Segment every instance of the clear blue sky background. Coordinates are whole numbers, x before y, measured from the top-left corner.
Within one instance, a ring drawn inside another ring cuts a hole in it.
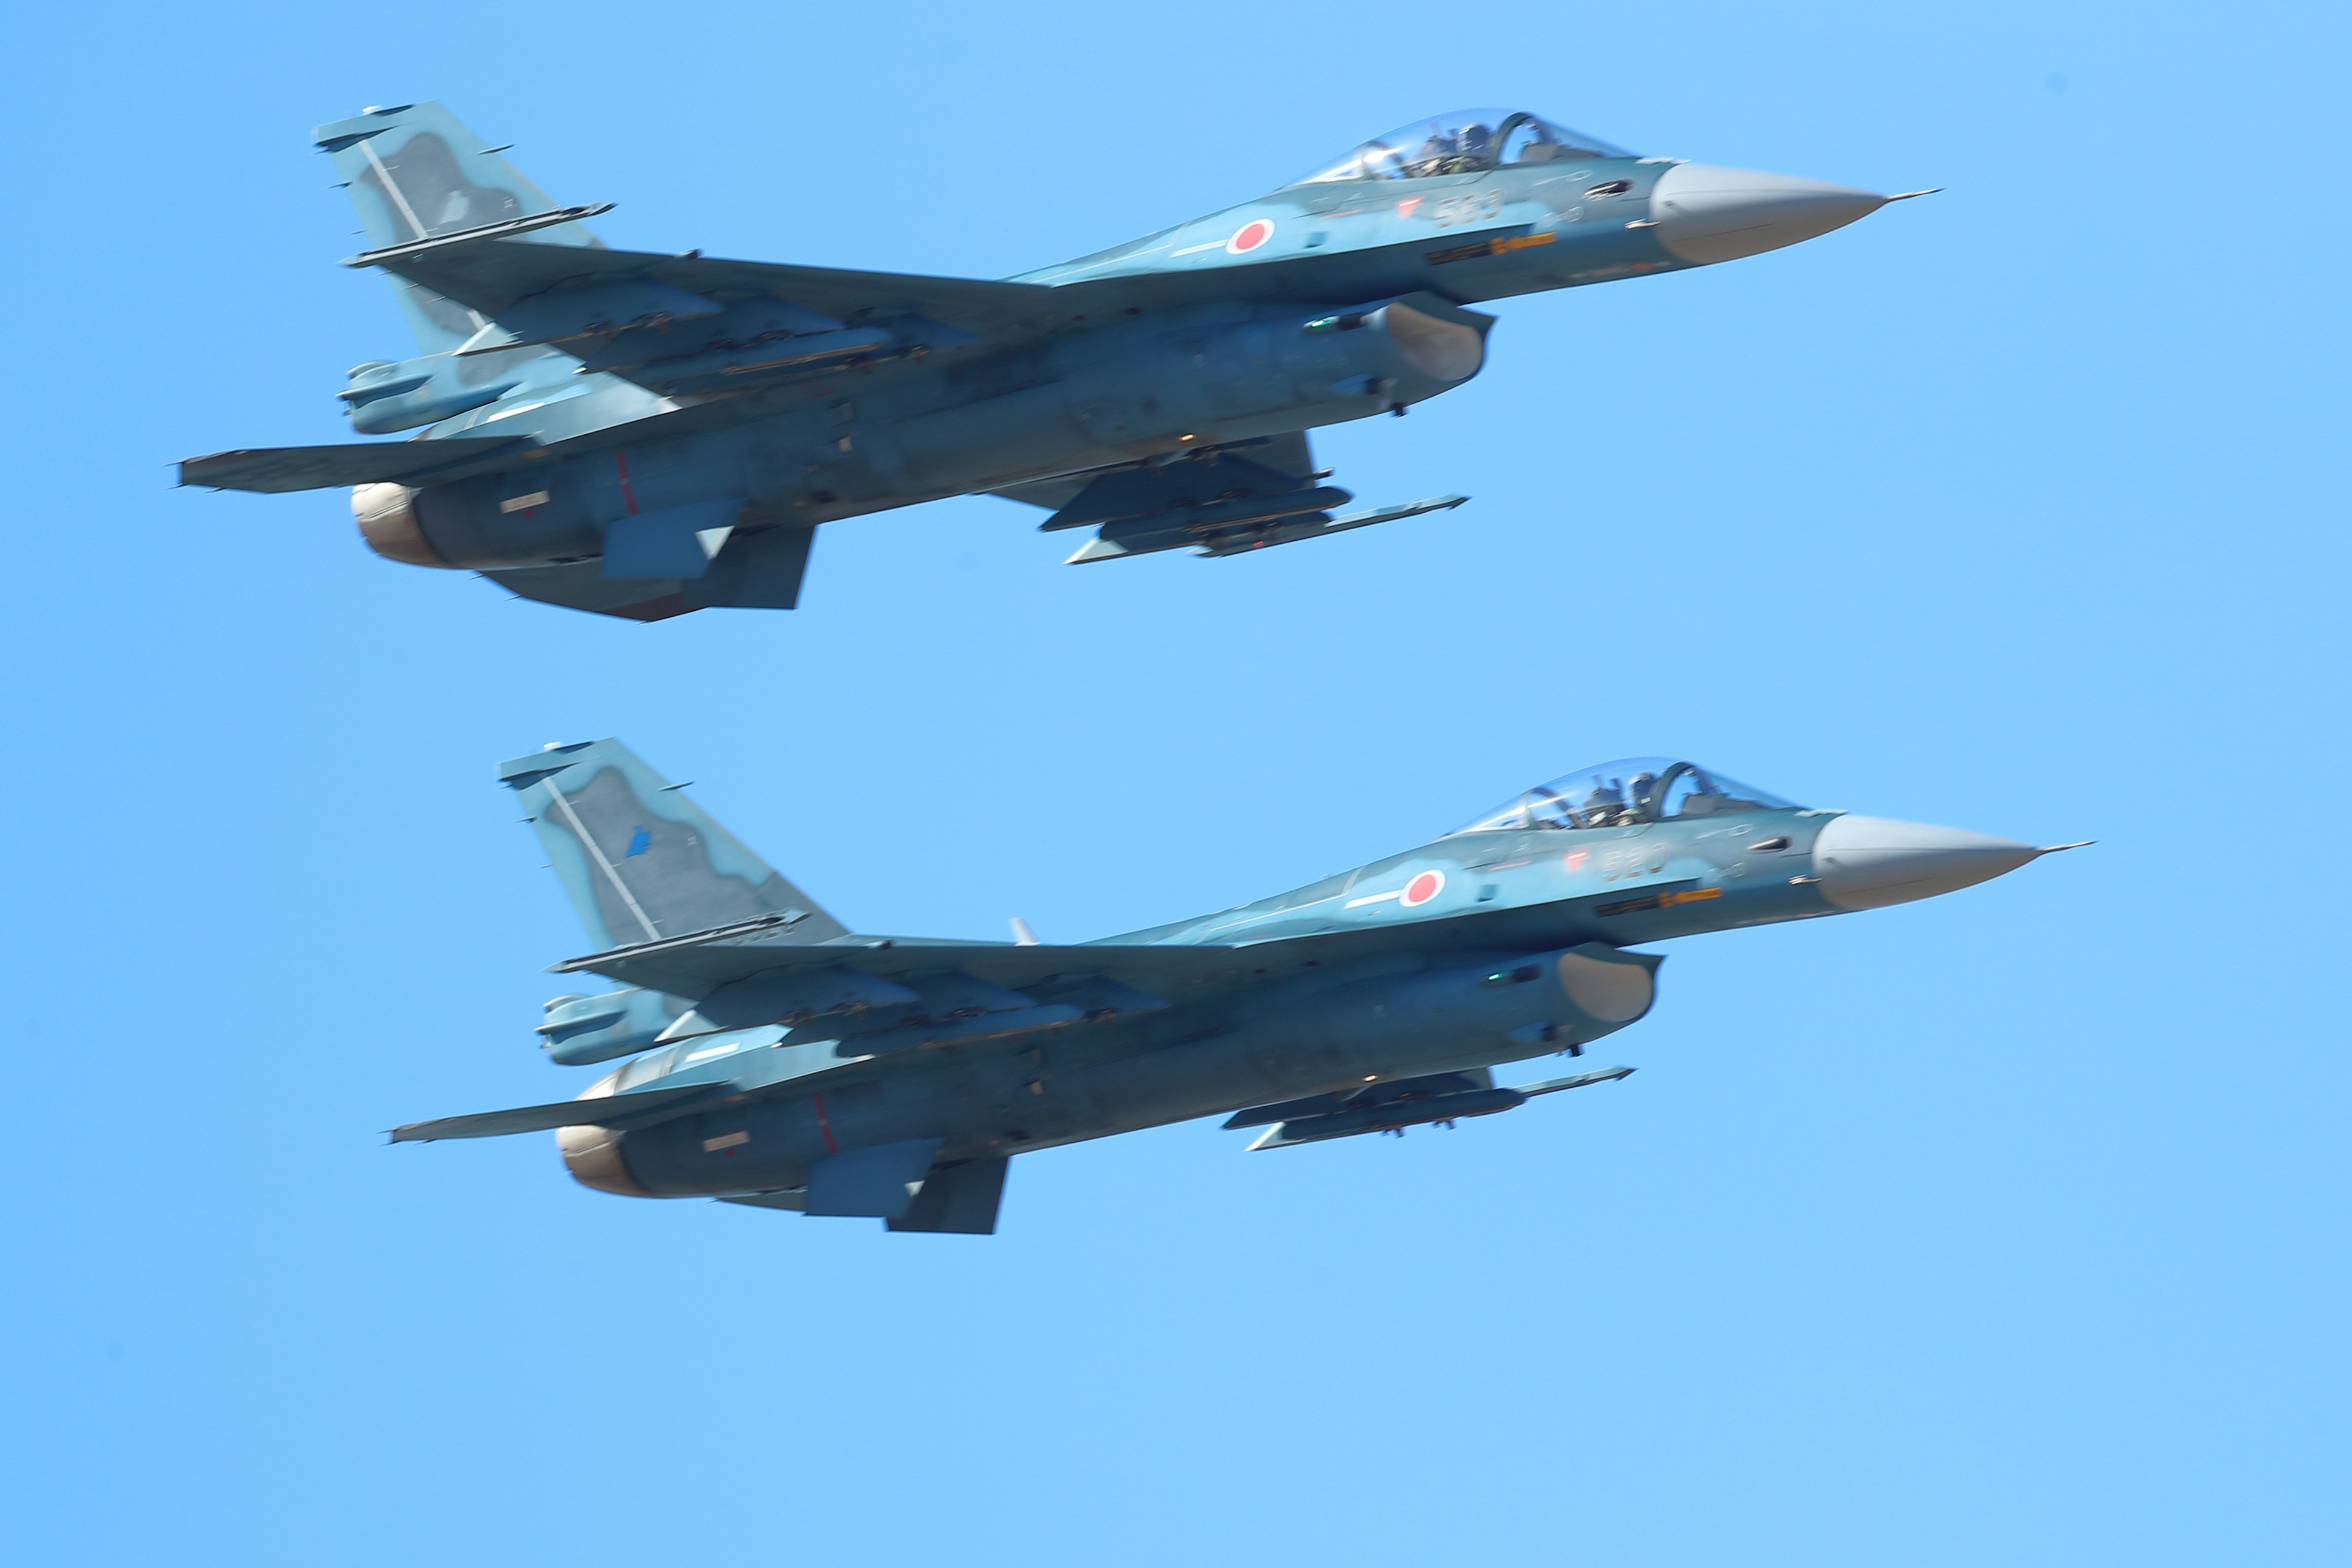
[[[0,1497],[15,1561],[90,1563],[750,1562],[1183,1564],[1265,1556],[1358,1564],[2326,1563],[2349,1552],[2345,954],[2344,24],[2317,5],[1458,6],[1172,5],[40,6],[5,24],[10,601],[5,616],[8,1049]],[[442,98],[565,201],[614,200],[613,243],[891,269],[1001,276],[1241,200],[1411,116],[1470,102],[1519,103],[1649,153],[1941,195],[1764,258],[1502,305],[1489,369],[1440,403],[1320,438],[1367,502],[1470,490],[1465,510],[1231,563],[1168,555],[1071,572],[1025,509],[974,499],[827,528],[801,613],[712,613],[648,628],[546,609],[363,552],[341,497],[174,492],[168,462],[221,447],[339,440],[341,372],[405,343],[307,130],[364,104]],[[1459,1130],[1254,1157],[1208,1122],[1022,1159],[992,1241],[586,1193],[541,1138],[387,1149],[392,1123],[572,1093],[529,1032],[580,935],[491,766],[544,742],[621,734],[858,928],[992,938],[1010,914],[1072,940],[1223,906],[1421,841],[1537,778],[1626,752],[1684,752],[1805,802],[2097,847],[1932,904],[1675,945],[1652,1018],[1598,1049],[1637,1077]]]

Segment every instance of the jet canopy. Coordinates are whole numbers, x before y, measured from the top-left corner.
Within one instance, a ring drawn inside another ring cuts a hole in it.
[[[1521,110],[1487,108],[1455,111],[1416,121],[1360,145],[1337,161],[1295,182],[1292,185],[1380,179],[1415,179],[1582,160],[1631,157],[1630,152]]]
[[[1790,808],[1793,804],[1688,762],[1662,757],[1634,757],[1580,769],[1528,791],[1455,832],[1588,829],[1702,817],[1739,811]]]

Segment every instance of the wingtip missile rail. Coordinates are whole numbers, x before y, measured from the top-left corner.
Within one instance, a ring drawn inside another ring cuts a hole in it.
[[[1517,1109],[1538,1096],[1630,1077],[1635,1068],[1618,1066],[1528,1085],[1478,1089],[1433,1094],[1413,1091],[1358,1104],[1362,1094],[1339,1103],[1342,1108],[1319,1115],[1293,1116],[1275,1123],[1249,1145],[1249,1152],[1373,1133],[1402,1133],[1409,1127],[1423,1125],[1450,1126],[1460,1119],[1496,1114]],[[1245,1111],[1225,1123],[1226,1128],[1249,1125]]]
[[[1113,524],[1066,560],[1066,564],[1078,564],[1190,547],[1192,554],[1206,558],[1224,558],[1462,506],[1470,497],[1450,494],[1334,518],[1324,512],[1207,528],[1193,522],[1163,522],[1159,531],[1115,533]]]

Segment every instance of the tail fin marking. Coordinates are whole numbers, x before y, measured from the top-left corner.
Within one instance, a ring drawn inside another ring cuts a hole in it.
[[[359,213],[371,250],[401,246],[433,237],[557,211],[556,202],[436,101],[368,110],[357,117],[316,127],[313,142],[329,153]],[[476,313],[421,287],[394,279],[401,306],[421,347],[427,354],[453,351],[484,324]],[[566,222],[532,233],[528,242],[572,246],[602,245],[583,225]]]
[[[551,774],[544,779],[541,784],[605,879],[625,905],[647,941],[658,940],[662,933],[615,869]],[[633,857],[646,853],[650,844],[650,830],[641,825],[634,829],[625,856]]]
[[[631,946],[777,914],[790,917],[781,942],[814,944],[846,933],[845,928],[616,740],[558,746],[501,765],[500,780],[520,794],[544,849],[589,933],[609,946]]]

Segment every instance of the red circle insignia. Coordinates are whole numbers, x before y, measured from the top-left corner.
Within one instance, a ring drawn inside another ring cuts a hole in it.
[[[1244,254],[1260,247],[1271,238],[1276,226],[1270,220],[1259,218],[1244,225],[1228,241],[1225,248],[1232,254]]]
[[[1444,873],[1434,870],[1425,870],[1416,875],[1409,881],[1401,896],[1401,903],[1406,907],[1416,907],[1428,902],[1437,896],[1444,885]]]

